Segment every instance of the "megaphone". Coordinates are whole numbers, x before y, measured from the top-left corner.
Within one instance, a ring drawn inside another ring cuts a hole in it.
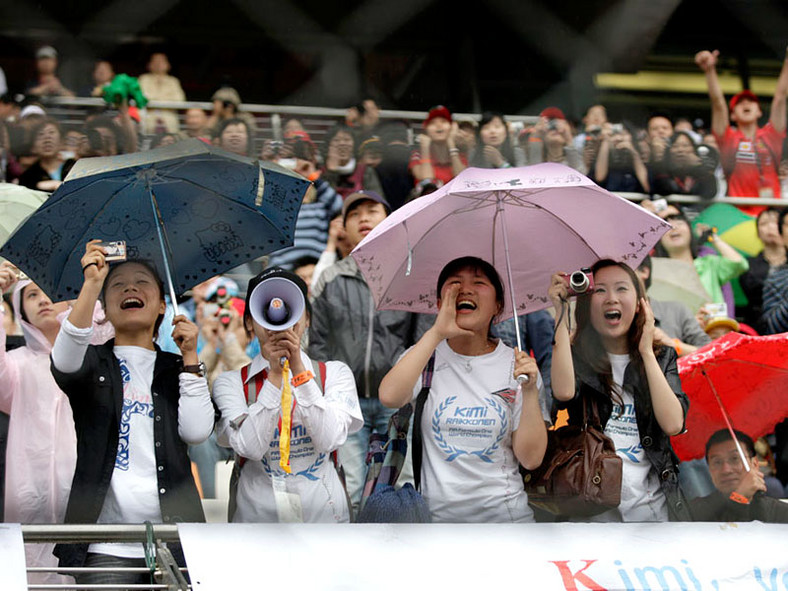
[[[301,290],[293,281],[282,277],[271,277],[260,282],[254,289],[249,299],[250,314],[256,323],[271,331],[284,331],[295,325],[303,315],[306,305],[305,299]]]

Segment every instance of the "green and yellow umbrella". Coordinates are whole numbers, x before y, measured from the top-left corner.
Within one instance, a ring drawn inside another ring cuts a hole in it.
[[[727,243],[735,248],[746,257],[754,257],[763,249],[763,245],[757,235],[757,227],[755,218],[746,214],[731,204],[719,202],[709,206],[694,220],[693,225],[704,224],[716,228],[718,235]],[[747,299],[740,287],[737,279],[731,282],[737,307],[747,305]]]

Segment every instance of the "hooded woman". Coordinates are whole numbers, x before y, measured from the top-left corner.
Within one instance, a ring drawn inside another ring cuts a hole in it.
[[[13,523],[63,523],[76,460],[76,434],[70,405],[65,395],[57,386],[49,369],[49,354],[60,327],[58,312],[66,307],[64,303],[53,304],[40,288],[29,280],[17,281],[17,272],[8,262],[0,265],[0,291],[5,291],[16,283],[13,293],[13,306],[17,323],[22,327],[27,346],[5,352],[6,330],[0,327],[0,410],[10,415],[6,460],[5,521]],[[27,566],[57,566],[52,552],[54,544],[27,544],[25,548]],[[29,583],[69,583],[71,578],[49,573],[29,574]]]

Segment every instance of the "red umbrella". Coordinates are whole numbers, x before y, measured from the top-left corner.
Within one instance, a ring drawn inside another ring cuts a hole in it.
[[[701,459],[705,454],[705,445],[710,436],[721,428],[736,429],[756,438],[772,432],[776,424],[788,416],[788,334],[752,337],[737,333],[730,333],[689,355],[679,359],[678,366],[682,385],[690,400],[685,433],[672,438],[672,446],[681,460]],[[739,448],[745,466],[749,465]]]

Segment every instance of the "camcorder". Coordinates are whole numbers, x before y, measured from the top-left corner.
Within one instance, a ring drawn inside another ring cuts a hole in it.
[[[592,290],[594,285],[593,280],[593,275],[591,269],[586,267],[574,272],[565,274],[563,276],[568,288],[568,292],[570,297],[584,294]]]

